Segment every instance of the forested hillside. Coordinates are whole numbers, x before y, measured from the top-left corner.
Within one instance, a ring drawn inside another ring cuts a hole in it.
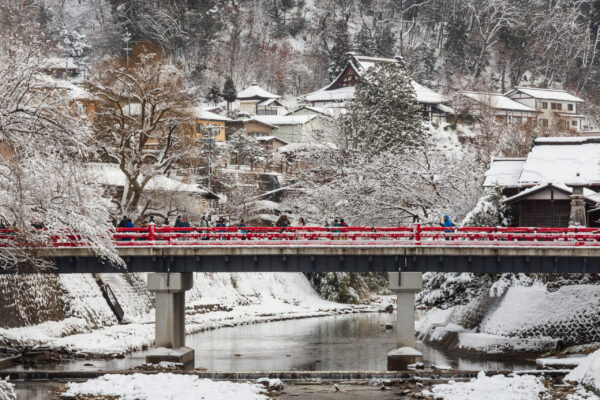
[[[183,65],[197,97],[203,99],[212,83],[221,86],[229,75],[240,89],[255,79],[269,90],[282,94],[301,95],[319,88],[339,72],[348,51],[385,57],[402,56],[416,80],[448,94],[460,88],[502,91],[518,84],[569,88],[590,100],[600,82],[600,59],[598,55],[600,0],[328,0],[316,2],[307,0],[29,0],[42,25],[56,43],[81,63],[93,61],[107,54],[124,54],[123,34],[129,30],[132,42],[152,41],[157,43],[173,58]]]

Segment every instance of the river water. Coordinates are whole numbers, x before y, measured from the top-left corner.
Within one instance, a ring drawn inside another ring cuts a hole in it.
[[[351,314],[263,323],[224,328],[189,335],[185,343],[195,350],[195,366],[205,368],[211,371],[227,372],[315,370],[342,371],[386,371],[386,353],[395,346],[395,335],[393,331],[385,328],[385,324],[394,324],[396,314],[380,313],[362,314]],[[419,348],[423,353],[425,366],[451,367],[463,370],[507,370],[530,369],[535,365],[533,361],[522,360],[514,361],[495,361],[462,357],[452,355],[422,344]],[[51,370],[109,370],[128,369],[144,363],[146,352],[140,350],[122,359],[104,360],[74,360],[52,365],[42,366],[38,369]]]

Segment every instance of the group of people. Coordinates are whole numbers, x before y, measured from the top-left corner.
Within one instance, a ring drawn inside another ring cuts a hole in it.
[[[115,219],[111,217],[112,225],[118,228],[134,228],[135,226],[132,221],[133,220],[125,215],[121,219],[117,224]],[[174,224],[174,228],[188,228],[192,226],[186,216],[178,216]],[[286,214],[281,214],[274,226],[285,228],[292,226],[290,219]],[[448,215],[445,215],[443,221],[440,225],[445,228],[449,228],[444,232],[452,232],[452,228],[455,226]],[[331,227],[348,227],[348,225],[343,218],[335,218]],[[198,227],[211,227],[210,219],[203,215],[200,220]],[[226,227],[228,226],[223,216],[219,218],[213,227]],[[306,227],[308,222],[301,216],[294,227]],[[244,219],[241,219],[239,224],[235,225],[240,229],[247,227]],[[155,222],[152,215],[146,224],[145,222],[142,226],[144,227]],[[165,218],[163,226],[170,226],[168,219]],[[327,221],[324,226],[330,226]]]

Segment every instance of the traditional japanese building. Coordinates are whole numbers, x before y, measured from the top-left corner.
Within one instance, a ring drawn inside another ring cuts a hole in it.
[[[536,139],[534,146],[526,158],[494,158],[485,176],[484,187],[489,188],[497,187],[505,197],[504,202],[510,206],[511,222],[512,226],[559,227],[566,227],[570,225],[573,209],[575,197],[582,199],[585,212],[585,225],[589,226],[600,227],[600,209],[597,204],[600,200],[600,137],[548,137]]]
[[[240,104],[239,110],[250,115],[278,115],[283,113],[284,107],[282,103],[278,100],[280,96],[271,93],[262,88],[254,81],[251,86],[239,92],[237,98]]]
[[[348,53],[348,60],[342,72],[337,76],[335,80],[326,86],[301,98],[308,106],[323,108],[345,108],[348,101],[354,99],[355,86],[362,75],[370,68],[381,63],[393,63],[404,66],[403,58],[384,58],[361,56],[354,53]],[[415,92],[417,102],[422,106],[422,112],[424,119],[436,121],[445,121],[446,115],[454,112],[450,107],[444,104],[447,100],[444,96],[413,81],[412,85]]]

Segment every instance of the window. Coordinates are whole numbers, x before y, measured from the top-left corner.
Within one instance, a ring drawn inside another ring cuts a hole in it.
[[[540,119],[539,122],[539,126],[542,127],[548,127],[548,120],[546,119]]]
[[[552,110],[556,110],[558,111],[562,110],[562,104],[560,103],[551,103],[551,108]]]
[[[541,109],[548,109],[548,103],[546,102],[542,102],[540,103],[541,105]]]
[[[577,120],[572,120],[571,125],[575,127],[577,126]]]
[[[196,126],[196,133],[201,133],[203,128],[203,124],[199,123],[197,123]]]
[[[573,104],[568,104],[567,107],[568,111],[573,111]]]
[[[523,122],[522,121],[521,117],[513,117],[512,121],[514,125],[519,125]]]

